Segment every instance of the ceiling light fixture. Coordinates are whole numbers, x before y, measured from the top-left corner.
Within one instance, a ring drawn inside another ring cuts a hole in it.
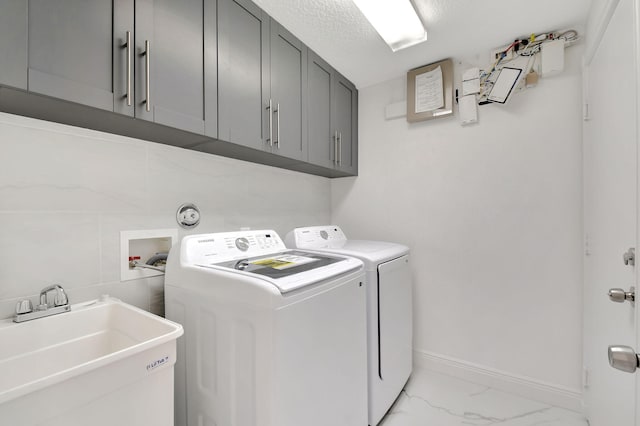
[[[410,0],[353,0],[358,7],[384,40],[394,52],[409,47],[427,40],[427,33]]]

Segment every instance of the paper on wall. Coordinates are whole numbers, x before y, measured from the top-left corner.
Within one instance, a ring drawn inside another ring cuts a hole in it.
[[[418,75],[415,77],[415,112],[420,113],[437,110],[444,107],[444,99],[443,80],[441,67],[439,66],[432,70]]]

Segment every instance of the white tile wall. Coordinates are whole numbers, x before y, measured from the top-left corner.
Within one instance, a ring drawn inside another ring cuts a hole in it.
[[[90,299],[106,293],[156,313],[163,313],[163,278],[120,282],[119,269],[120,230],[176,228],[175,213],[179,205],[186,202],[196,203],[202,212],[201,224],[193,231],[180,230],[179,234],[227,231],[241,227],[271,228],[282,234],[297,226],[325,223],[330,221],[330,179],[323,178],[109,134],[0,113],[0,318],[11,317],[16,300],[25,297],[34,297],[45,284],[60,283],[67,289],[72,303]]]
[[[582,323],[582,187],[581,46],[567,48],[565,73],[542,79],[536,88],[514,95],[507,105],[488,105],[481,107],[479,124],[462,128],[457,117],[408,124],[405,119],[385,120],[384,107],[405,98],[406,81],[400,78],[359,91],[359,177],[332,180],[332,221],[340,225],[350,238],[394,241],[409,245],[413,259],[414,349],[569,388],[578,395],[581,389]],[[466,67],[455,65],[458,73]]]

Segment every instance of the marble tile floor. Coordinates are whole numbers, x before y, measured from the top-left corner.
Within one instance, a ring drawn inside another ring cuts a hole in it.
[[[416,368],[405,388],[379,426],[486,426],[490,425],[509,426],[588,426],[587,422],[581,414],[524,398],[427,370]]]

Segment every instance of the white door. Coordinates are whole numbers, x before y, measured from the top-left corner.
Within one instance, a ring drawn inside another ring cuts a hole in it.
[[[635,426],[636,379],[639,375],[622,372],[609,366],[607,351],[609,345],[626,345],[638,350],[636,343],[636,321],[635,304],[628,302],[616,303],[609,300],[608,292],[610,288],[621,288],[628,291],[636,282],[635,266],[623,264],[623,254],[631,247],[636,247],[637,235],[637,154],[636,63],[635,0],[619,0],[600,43],[590,61],[586,63],[585,81],[588,106],[588,118],[584,126],[585,287],[584,300],[584,359],[586,386],[584,390],[585,410],[591,426]]]

